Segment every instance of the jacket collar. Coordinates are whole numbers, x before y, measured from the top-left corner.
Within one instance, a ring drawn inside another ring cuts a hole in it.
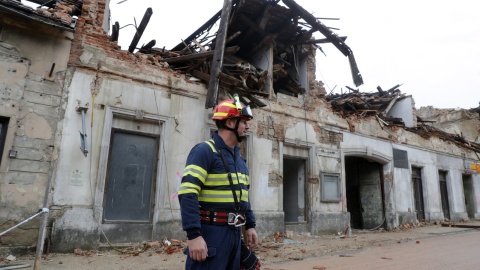
[[[226,145],[222,138],[218,135],[218,131],[215,131],[212,135],[212,139],[213,139],[215,144],[218,149],[226,149],[232,152],[233,153],[239,150],[239,146],[237,143],[233,149]]]

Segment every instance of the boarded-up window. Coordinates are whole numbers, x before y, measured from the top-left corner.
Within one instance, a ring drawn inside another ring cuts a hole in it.
[[[408,152],[404,150],[394,149],[393,148],[394,167],[408,169]]]
[[[134,133],[113,129],[110,148],[109,165],[105,191],[104,210],[104,218],[105,222],[120,221],[149,222],[151,218],[152,210],[153,186],[155,174],[155,169],[158,144],[158,137]]]

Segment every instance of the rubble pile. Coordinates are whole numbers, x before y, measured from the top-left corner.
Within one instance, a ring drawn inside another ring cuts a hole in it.
[[[142,253],[149,251],[159,254],[171,254],[181,252],[186,248],[186,243],[176,239],[166,239],[161,242],[157,241],[148,242],[144,242],[139,245],[135,245],[121,248],[110,245],[110,249],[111,248],[121,254],[126,254],[134,256],[138,256]],[[100,252],[96,250],[84,250],[77,248],[72,252],[76,255],[81,256],[89,256],[98,255]]]
[[[347,119],[359,119],[371,117],[376,117],[382,128],[396,126],[400,126],[411,132],[413,132],[427,139],[434,136],[446,141],[454,143],[461,147],[480,153],[480,144],[467,140],[460,134],[454,134],[448,133],[442,130],[429,125],[432,121],[422,119],[421,117],[417,116],[417,123],[415,127],[406,127],[403,120],[399,118],[389,116],[388,112],[395,103],[407,97],[405,94],[401,93],[399,87],[402,85],[397,85],[387,90],[383,90],[379,85],[376,92],[368,93],[363,93],[358,90],[347,87],[350,91],[348,93],[332,94],[326,96],[326,100],[331,104],[332,110]],[[474,112],[478,111],[478,107],[468,111]]]
[[[326,95],[326,99],[331,105],[333,111],[338,113],[345,118],[363,118],[373,116],[378,116],[383,120],[392,124],[398,124],[403,126],[403,120],[399,118],[393,118],[388,116],[388,111],[393,105],[397,101],[404,99],[406,96],[398,89],[401,85],[396,85],[388,90],[384,90],[379,86],[377,88],[378,92],[370,93],[362,93],[358,90],[347,87],[350,91],[349,93],[335,94]]]

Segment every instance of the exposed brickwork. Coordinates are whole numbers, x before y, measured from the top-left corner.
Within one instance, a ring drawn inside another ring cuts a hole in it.
[[[327,144],[335,146],[340,147],[340,143],[343,141],[343,137],[342,133],[339,133],[326,130],[318,126],[315,126],[314,129],[317,136],[317,141],[321,142],[319,143]]]
[[[317,81],[316,78],[316,48],[312,45],[309,50],[310,54],[309,52],[307,63],[308,77],[309,88],[310,86],[309,92],[309,96],[317,98],[323,98],[327,95],[326,90],[322,81]]]
[[[122,50],[116,41],[112,41],[110,36],[108,34],[102,27],[104,19],[109,19],[104,17],[106,4],[109,1],[103,0],[98,1],[88,0],[83,2],[82,14],[79,18],[76,25],[75,38],[73,42],[69,63],[71,67],[83,66],[80,60],[80,58],[86,47],[88,46],[101,50],[104,56],[132,63],[132,69],[137,70],[141,70],[143,65],[151,65],[164,70],[169,68],[167,63],[159,62],[160,57],[158,56],[146,55],[139,53],[132,54],[126,50]]]

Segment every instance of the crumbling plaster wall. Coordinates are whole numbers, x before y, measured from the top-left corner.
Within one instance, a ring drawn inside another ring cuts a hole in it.
[[[71,65],[66,77],[67,89],[64,102],[66,110],[63,132],[62,150],[56,172],[57,178],[53,196],[54,218],[53,238],[57,244],[62,243],[57,249],[67,250],[75,244],[88,246],[99,242],[98,230],[101,220],[105,177],[100,174],[107,164],[107,160],[102,159],[102,151],[108,150],[109,138],[105,138],[105,126],[109,123],[107,111],[111,109],[131,112],[140,111],[144,114],[157,115],[163,118],[159,155],[158,171],[156,180],[154,222],[159,224],[158,237],[163,237],[168,230],[168,235],[181,234],[179,222],[178,202],[174,194],[178,191],[179,181],[178,175],[182,174],[186,157],[193,145],[208,138],[210,128],[215,125],[209,119],[209,112],[204,109],[206,89],[204,85],[187,79],[184,75],[146,63],[142,55],[127,55],[119,50],[117,54],[105,49],[111,47],[102,43],[89,44],[83,43],[80,50],[73,50]],[[87,137],[89,146],[89,155],[85,158],[79,148],[80,142],[77,134],[82,127],[81,116],[75,109],[78,104],[83,105],[88,104],[89,108],[86,114]],[[81,216],[93,222],[76,223],[75,216]],[[82,235],[82,239],[72,239],[73,235]]]
[[[58,29],[43,26],[36,22],[23,22],[22,27],[4,22],[14,22],[5,17],[0,20],[0,116],[9,118],[6,142],[0,167],[0,230],[6,229],[35,214],[43,205],[48,180],[51,176],[51,161],[56,159],[58,143],[58,126],[61,121],[62,110],[60,106],[63,86],[62,81],[67,62],[73,35]],[[1,245],[30,246],[36,244],[40,218],[37,218],[3,236],[0,241]],[[11,150],[17,154],[12,158],[8,157]]]
[[[464,109],[438,109],[431,106],[422,107],[414,112],[425,120],[435,121],[431,125],[450,134],[458,134],[463,136],[467,140],[480,143],[480,115],[477,113],[470,112]]]
[[[251,130],[255,133],[253,137],[253,163],[251,167],[252,190],[251,199],[257,216],[259,233],[268,234],[275,230],[284,230],[283,203],[283,161],[284,155],[307,159],[307,195],[308,206],[311,211],[312,232],[316,233],[338,227],[343,228],[348,217],[345,213],[345,206],[340,203],[320,203],[320,183],[319,178],[320,172],[340,173],[341,169],[339,150],[342,137],[338,127],[348,127],[346,121],[332,114],[322,99],[315,98],[293,97],[281,94],[277,94],[276,100],[265,100],[267,106],[263,108],[254,110],[255,117],[252,121]],[[337,130],[326,129],[326,123],[336,126]],[[306,150],[308,157],[304,157]],[[298,151],[298,155],[294,154]]]
[[[384,176],[393,175],[393,179],[385,178],[385,182],[392,181],[384,191],[387,208],[387,217],[395,214],[396,218],[390,221],[389,227],[394,227],[399,224],[415,222],[413,191],[410,169],[393,168],[393,148],[404,150],[408,152],[408,158],[411,166],[421,167],[424,191],[425,209],[427,220],[431,221],[444,220],[441,204],[438,171],[442,170],[447,171],[447,181],[452,219],[456,221],[466,219],[467,215],[464,201],[462,175],[466,169],[462,154],[465,154],[467,158],[474,159],[474,153],[468,152],[455,145],[436,138],[425,139],[411,132],[406,132],[402,129],[396,130],[382,130],[380,126],[376,121],[363,122],[355,126],[356,133],[345,132],[343,135],[344,139],[341,146],[344,155],[351,153],[362,156],[368,159],[376,155],[378,159],[382,159],[390,167],[384,167]],[[474,182],[479,180],[478,175],[473,175]]]
[[[409,148],[409,158],[412,166],[422,167],[422,179],[423,183],[426,218],[432,221],[439,220],[443,220],[443,216],[440,193],[439,178],[439,171],[447,171],[447,185],[449,201],[449,206],[453,220],[461,220],[469,218],[466,211],[463,187],[462,174],[465,170],[465,165],[462,159],[456,156],[450,155],[446,153],[439,153],[422,151],[418,149]],[[478,181],[480,178],[476,175],[472,177]]]

